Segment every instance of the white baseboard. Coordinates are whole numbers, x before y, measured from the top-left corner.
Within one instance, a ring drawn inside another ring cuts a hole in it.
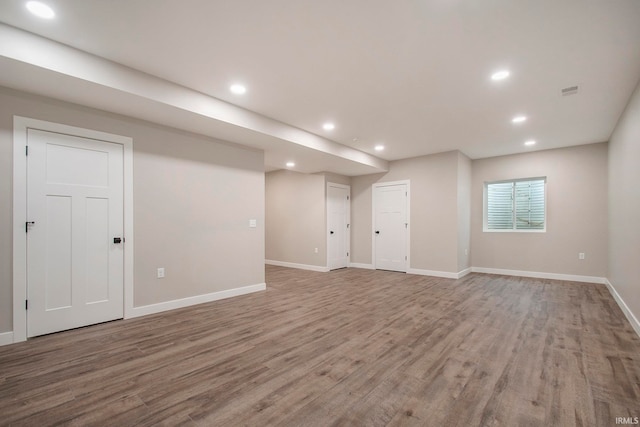
[[[194,305],[228,298],[255,292],[266,290],[266,283],[259,284],[215,292],[207,294],[184,298],[160,303],[137,307],[133,307],[129,313],[126,313],[125,318],[133,318],[175,309],[182,308]]]
[[[357,268],[373,270],[374,268],[372,264],[360,263],[350,263],[349,262],[348,267],[353,268]]]
[[[265,260],[265,264],[277,266],[307,270],[319,272],[328,272],[329,268],[325,266],[319,266],[303,264],[293,263],[280,261],[270,260]]]
[[[553,273],[536,272],[528,271],[513,270],[477,267],[471,267],[472,272],[492,274],[512,276],[527,277],[558,280],[601,284],[605,284],[605,278],[603,277],[574,275]]]
[[[11,344],[14,342],[13,339],[13,335],[14,335],[12,331],[8,332],[6,332],[0,333],[0,346]]]
[[[605,284],[613,297],[630,323],[635,332],[640,336],[640,322],[635,316],[613,286],[608,279],[605,279]]]
[[[471,273],[472,272],[472,268],[470,267],[468,268],[463,270],[457,273],[457,278],[459,279]]]
[[[420,269],[410,268],[405,272],[408,274],[422,275],[446,278],[458,279],[465,276],[471,272],[471,268],[466,269],[461,271],[457,273],[438,271]],[[349,263],[349,267],[356,268],[370,269],[371,270],[375,269],[372,264],[356,263]]]
[[[458,279],[459,273],[448,272],[440,271],[426,270],[422,269],[408,268],[407,270],[407,274],[421,275],[439,277],[443,278]]]

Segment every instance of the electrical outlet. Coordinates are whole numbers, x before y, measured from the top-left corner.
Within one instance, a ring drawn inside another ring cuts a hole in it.
[[[580,260],[584,260],[585,258],[585,253],[581,253],[583,252],[579,253],[579,258]]]
[[[165,276],[165,269],[163,268],[158,268],[157,271],[157,278],[164,278]]]

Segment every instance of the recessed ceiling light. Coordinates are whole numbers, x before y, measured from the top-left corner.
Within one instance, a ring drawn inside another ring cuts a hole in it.
[[[230,86],[230,89],[232,93],[240,95],[245,94],[247,90],[245,86],[241,84],[232,84],[234,85]]]
[[[510,72],[507,70],[501,70],[496,72],[491,75],[491,79],[495,81],[506,79],[508,76],[509,78]]]
[[[383,151],[385,147],[382,145],[377,145],[373,148],[377,151]]]
[[[518,115],[520,116],[516,116],[512,119],[512,123],[521,123],[527,120],[527,117],[522,115]]]
[[[534,140],[529,140],[525,142],[524,145],[528,146],[532,146],[536,144],[536,141]]]
[[[33,14],[41,18],[46,19],[51,19],[55,17],[55,13],[51,7],[41,2],[37,1],[28,1],[26,4],[26,8]]]
[[[327,130],[328,131],[332,130],[336,127],[335,126],[333,123],[329,122],[323,124],[323,129]]]
[[[288,167],[294,167],[295,165],[295,163],[290,161],[291,162],[287,162],[286,165]]]

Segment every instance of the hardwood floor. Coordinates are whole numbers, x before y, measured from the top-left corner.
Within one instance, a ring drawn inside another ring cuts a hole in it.
[[[267,266],[267,291],[131,320],[113,322],[32,339],[25,343],[0,347],[0,425],[85,425],[320,426],[334,425],[507,426],[614,426],[618,417],[640,417],[640,341],[603,285],[474,274],[456,280],[356,269],[319,273]]]

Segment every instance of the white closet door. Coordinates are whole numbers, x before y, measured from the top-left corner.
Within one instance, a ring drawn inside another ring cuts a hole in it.
[[[39,130],[29,129],[27,137],[28,143],[27,172],[27,213],[28,221],[27,246],[27,332],[28,336],[35,336],[116,319],[123,317],[123,242],[117,242],[123,235],[123,145]]]
[[[374,208],[375,218],[374,230],[375,248],[375,268],[379,269],[406,272],[407,215],[407,184],[402,184],[375,187],[375,204]]]

